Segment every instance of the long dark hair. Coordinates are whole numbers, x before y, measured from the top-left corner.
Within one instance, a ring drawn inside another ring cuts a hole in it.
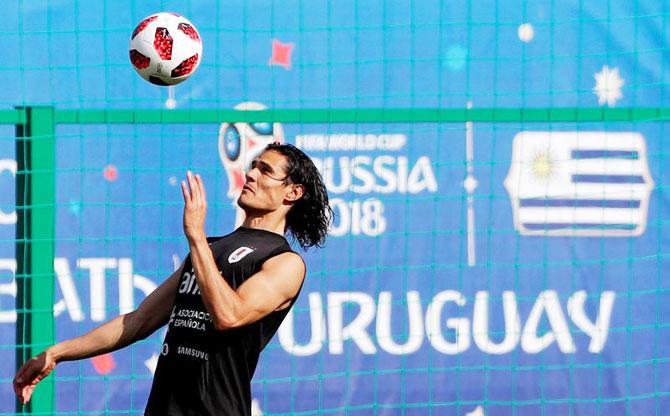
[[[314,246],[323,246],[333,216],[333,212],[330,206],[327,191],[322,179],[321,175],[310,158],[298,148],[290,144],[270,143],[264,151],[274,150],[287,158],[287,172],[285,182],[303,185],[304,191],[303,196],[294,203],[287,216],[287,230],[303,249]]]

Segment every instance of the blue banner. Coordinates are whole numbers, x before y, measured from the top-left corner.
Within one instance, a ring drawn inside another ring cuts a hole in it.
[[[188,169],[201,174],[209,195],[208,235],[223,235],[233,230],[241,218],[235,204],[250,160],[271,141],[291,142],[312,157],[326,183],[335,217],[326,246],[303,253],[309,269],[301,297],[262,356],[252,385],[255,414],[446,415],[662,414],[668,406],[669,298],[664,271],[667,267],[668,161],[664,122],[572,122],[333,124],[242,123],[163,125],[57,125],[55,315],[57,340],[74,337],[134,308],[178,266],[189,250],[182,233],[182,200],[179,184]],[[666,103],[667,14],[657,2],[508,2],[340,2],[336,4],[277,2],[88,2],[51,1],[47,6],[10,1],[0,43],[8,55],[0,75],[6,80],[0,98],[6,109],[16,105],[53,105],[57,108],[236,108],[251,111],[265,108],[538,107],[663,107]],[[143,412],[165,332],[161,331],[124,350],[75,363],[62,363],[56,371],[56,411],[70,413]],[[130,34],[140,19],[159,11],[178,11],[197,26],[203,41],[203,62],[191,79],[169,90],[148,83],[135,74],[127,56]],[[0,414],[12,414],[15,330],[14,194],[16,170],[13,127],[2,127],[0,149],[0,344],[9,357],[1,362]]]

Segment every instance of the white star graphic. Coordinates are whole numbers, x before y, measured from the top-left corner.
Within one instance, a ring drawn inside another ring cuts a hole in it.
[[[593,89],[594,93],[598,96],[598,103],[601,105],[607,103],[608,106],[613,107],[618,100],[622,98],[621,88],[624,84],[624,80],[620,77],[618,68],[611,69],[605,65],[602,70],[594,75],[596,81],[596,85]]]
[[[484,412],[481,406],[477,406],[472,412],[466,414],[466,416],[484,416]]]
[[[153,375],[155,372],[159,356],[155,353],[153,353],[151,357],[145,361],[144,362],[145,365]]]
[[[252,402],[251,410],[252,416],[263,416],[263,413],[260,407],[259,402],[257,399],[253,399]]]

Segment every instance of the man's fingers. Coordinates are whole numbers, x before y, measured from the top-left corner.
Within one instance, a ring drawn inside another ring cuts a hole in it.
[[[31,384],[29,385],[21,385],[15,386],[15,393],[24,405],[25,404],[31,399],[32,393],[35,387],[35,386]]]
[[[204,202],[204,198],[202,184],[200,176],[192,173],[191,176],[192,176],[193,184],[193,188],[195,191],[195,198],[194,200],[198,206],[202,205]]]
[[[196,175],[196,180],[198,185],[199,195],[201,201],[200,201],[204,206],[206,203],[206,196],[204,184],[200,175]]]
[[[187,177],[186,181],[182,181],[181,187],[185,202],[188,204],[194,204],[195,207],[206,206],[206,196],[204,184],[200,175],[198,174],[194,174],[190,171],[187,171]]]
[[[24,388],[22,393],[22,397],[21,397],[23,404],[25,404],[29,402],[33,393],[35,387],[32,385]]]
[[[29,401],[34,391],[36,385],[48,375],[52,371],[55,364],[53,366],[45,360],[46,356],[43,354],[33,358],[24,363],[17,372],[13,381],[13,385],[15,393],[21,402],[25,404]]]
[[[195,177],[191,171],[187,171],[187,175],[189,183],[189,187],[191,192],[192,198],[192,202],[193,202],[197,205],[199,201],[199,195],[197,183]]]
[[[185,204],[190,204],[191,200],[191,196],[187,185],[185,181],[182,181],[181,183],[181,187],[184,200]]]
[[[23,388],[20,393],[20,398],[23,404],[25,404],[29,401],[30,397],[30,393],[28,393],[28,388],[27,386]]]
[[[187,177],[189,188],[191,195],[191,201],[197,203],[199,199],[199,198],[196,180],[195,180],[194,176],[191,171],[187,171]]]

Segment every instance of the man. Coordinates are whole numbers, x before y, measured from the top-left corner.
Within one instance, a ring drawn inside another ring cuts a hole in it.
[[[303,152],[291,145],[274,143],[268,146],[253,162],[237,203],[247,215],[242,226],[227,236],[207,239],[204,230],[207,207],[204,185],[200,176],[187,172],[187,181],[181,183],[184,200],[183,227],[191,251],[180,268],[143,301],[137,310],[113,319],[83,336],[56,344],[24,364],[13,379],[15,392],[24,404],[29,401],[36,384],[50,373],[58,362],[82,359],[116,350],[146,337],[168,322],[168,331],[162,347],[145,415],[251,415],[250,383],[261,351],[269,342],[298,296],[306,271],[302,258],[292,251],[284,236],[287,232],[303,248],[323,245],[332,216],[325,187],[315,166]]]

